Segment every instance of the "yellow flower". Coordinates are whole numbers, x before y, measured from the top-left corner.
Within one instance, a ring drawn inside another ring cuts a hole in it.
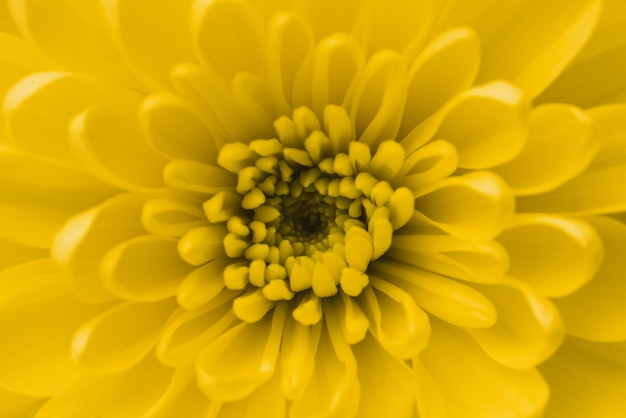
[[[626,267],[626,131],[625,22],[624,2],[592,0],[563,1],[325,0],[10,0],[0,4],[0,95],[4,104],[0,158],[0,416],[50,418],[131,417],[339,417],[620,417],[626,415],[626,286],[622,278]]]

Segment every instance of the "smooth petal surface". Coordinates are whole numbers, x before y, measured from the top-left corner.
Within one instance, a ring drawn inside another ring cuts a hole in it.
[[[4,337],[0,350],[0,384],[21,394],[37,397],[46,397],[63,392],[66,388],[80,373],[71,360],[69,348],[73,332],[80,323],[100,313],[106,306],[85,303],[77,299],[72,293],[65,279],[59,272],[53,261],[49,259],[44,259],[25,263],[0,272],[0,284],[2,291],[0,298],[0,331]]]
[[[518,215],[513,224],[498,237],[498,241],[503,244],[510,257],[510,267],[508,274],[525,282],[534,290],[545,296],[552,297],[560,297],[573,293],[593,278],[602,262],[603,254],[602,243],[592,227],[583,222],[573,219],[536,215]]]
[[[559,313],[555,306],[548,300],[534,294],[524,286],[513,282],[504,285],[484,286],[477,286],[480,291],[489,298],[494,305],[498,315],[498,320],[493,327],[482,330],[470,330],[469,332],[480,346],[490,357],[508,367],[519,369],[529,369],[543,361],[555,352],[563,340],[565,330]]]
[[[137,195],[125,194],[110,199],[98,206],[77,215],[70,219],[56,235],[51,250],[52,254],[55,259],[65,270],[69,276],[78,296],[88,301],[97,302],[110,300],[114,297],[106,290],[101,280],[100,271],[100,263],[106,253],[114,246],[124,241],[145,234],[140,222],[140,210],[146,199]]]
[[[247,397],[260,386],[269,380],[275,372],[276,363],[280,346],[280,342],[286,315],[286,305],[279,305],[272,315],[268,314],[262,321],[253,324],[247,323],[241,324],[224,333],[204,350],[198,358],[196,365],[198,382],[202,390],[210,397],[224,401],[234,401]]]
[[[75,332],[71,347],[72,359],[79,364],[96,371],[105,372],[116,372],[126,370],[141,361],[154,346],[166,320],[173,312],[174,304],[171,300],[149,303],[126,302],[116,306],[99,316],[81,325]]]
[[[434,185],[418,190],[415,205],[416,211],[414,217],[418,220],[435,226],[458,238],[472,240],[487,240],[497,235],[510,221],[513,215],[515,202],[511,192],[500,178],[489,172],[470,172],[460,177],[450,177]]]
[[[467,335],[439,321],[433,321],[433,334],[428,347],[420,356],[425,368],[430,372],[435,380],[443,388],[446,399],[448,412],[445,416],[453,418],[497,418],[508,415],[528,418],[540,416],[548,400],[549,390],[545,381],[535,369],[517,370],[498,364],[483,352]]]
[[[3,198],[0,208],[0,236],[18,243],[39,248],[48,248],[56,232],[71,216],[96,204],[114,194],[115,190],[90,176],[31,155],[0,147],[0,192]]]
[[[188,21],[191,8],[192,0],[183,0],[172,3],[166,0],[151,1],[147,2],[132,0],[106,0],[102,2],[107,23],[111,30],[114,40],[131,69],[148,89],[155,90],[171,87],[170,70],[177,64],[183,62],[194,62],[193,46]],[[141,26],[141,30],[136,29]]]
[[[626,339],[626,307],[623,301],[626,296],[626,286],[623,279],[623,274],[626,268],[626,259],[623,255],[626,242],[626,225],[613,219],[596,217],[586,219],[596,231],[602,241],[604,249],[604,259],[599,269],[594,277],[578,291],[568,296],[553,300],[561,313],[568,333],[587,340],[612,342]]]
[[[626,415],[626,405],[623,401],[623,394],[626,389],[626,382],[623,378],[626,374],[626,346],[624,342],[609,344],[596,343],[569,337],[565,342],[560,350],[550,359],[539,368],[552,390],[546,413],[546,417],[553,418],[565,416],[573,418],[581,418],[597,415],[609,418],[618,418]]]
[[[597,146],[595,139],[592,135],[591,124],[591,119],[580,110],[572,106],[555,104],[541,106],[533,109],[530,116],[528,138],[519,155],[513,160],[501,166],[495,167],[493,171],[501,176],[513,189],[518,194],[522,195],[542,193],[555,188],[579,174],[585,169],[593,157]]]

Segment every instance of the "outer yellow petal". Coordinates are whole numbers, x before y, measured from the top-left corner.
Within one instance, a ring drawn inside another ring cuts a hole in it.
[[[541,376],[535,369],[517,370],[500,365],[487,356],[467,335],[439,321],[434,320],[432,337],[429,346],[420,356],[425,367],[444,391],[449,418],[500,418],[507,415],[528,418],[540,416],[548,400],[550,390]]]
[[[34,156],[0,147],[0,192],[2,199],[0,206],[0,236],[25,245],[48,249],[56,232],[71,216],[96,204],[116,193],[114,189],[83,173]]]
[[[540,294],[550,297],[560,297],[573,293],[593,278],[602,262],[603,252],[602,243],[592,227],[578,220],[540,215],[518,215],[513,224],[497,238],[503,244],[510,256],[511,264],[508,274],[523,281]]]
[[[170,77],[170,70],[177,64],[183,62],[194,62],[194,56],[188,20],[191,9],[192,0],[182,0],[174,2],[161,0],[156,1],[118,0],[102,0],[104,16],[115,41],[128,65],[146,87],[152,90],[160,90],[171,87]]]
[[[626,294],[626,285],[623,278],[626,270],[626,259],[624,255],[624,249],[626,245],[626,225],[613,219],[599,217],[586,219],[595,229],[602,241],[604,248],[604,260],[595,276],[584,286],[576,292],[568,296],[553,300],[563,317],[568,333],[578,337],[596,341],[618,341],[626,339],[626,305],[624,301]]]
[[[64,392],[66,386],[81,374],[70,359],[69,347],[73,332],[80,323],[100,313],[106,306],[85,303],[77,299],[73,294],[52,260],[44,259],[26,263],[0,272],[0,284],[2,291],[0,306],[0,332],[4,338],[0,348],[0,385],[7,387],[19,393],[36,397],[45,397]]]
[[[74,335],[71,347],[71,355],[73,360],[79,364],[95,371],[108,373],[126,370],[140,362],[154,346],[166,320],[173,313],[174,305],[172,299],[163,301],[150,303],[128,302],[115,306],[101,315],[81,325]]]
[[[64,67],[81,72],[85,71],[112,78],[124,84],[135,84],[136,82],[122,63],[117,52],[103,27],[99,7],[99,2],[93,0],[79,1],[50,0],[43,3],[36,0],[10,0],[8,3],[21,34],[33,42],[55,61]]]
[[[557,0],[544,1],[540,3],[521,1],[509,1],[505,3],[492,0],[471,2],[455,1],[446,25],[469,24],[477,28],[484,46],[484,58],[479,78],[480,82],[503,78],[510,80],[521,87],[533,98],[551,83],[569,63],[584,44],[594,27],[602,9],[602,0],[577,0],[564,4]]]
[[[568,338],[561,349],[550,359],[539,368],[551,388],[551,393],[546,414],[546,418],[559,418],[563,417],[584,418],[595,416],[610,418],[620,418],[626,415],[626,406],[623,395],[626,391],[626,346],[624,342],[609,344],[594,343],[574,338]]]

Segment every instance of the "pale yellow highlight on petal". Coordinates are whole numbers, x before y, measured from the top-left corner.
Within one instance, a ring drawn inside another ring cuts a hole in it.
[[[511,280],[505,284],[489,286],[476,285],[479,290],[489,298],[496,308],[498,315],[498,320],[494,326],[488,329],[468,331],[485,352],[496,361],[508,367],[519,369],[527,369],[535,366],[551,356],[555,352],[562,342],[565,334],[565,328],[558,310],[549,300],[535,294],[523,283]]]
[[[609,105],[596,108],[586,112],[592,118],[593,128],[592,134],[599,147],[598,151],[585,171],[556,189],[544,194],[533,196],[529,196],[518,199],[520,211],[526,212],[570,213],[577,214],[599,214],[620,212],[626,209],[626,182],[622,181],[626,176],[626,135],[622,125],[626,114],[626,106],[620,105]]]
[[[236,178],[225,170],[211,164],[205,164],[194,161],[186,160],[175,160],[167,164],[163,171],[163,176],[165,183],[170,187],[177,189],[206,194],[214,194],[224,190],[233,188],[236,183]]]
[[[499,177],[489,172],[478,171],[455,177],[450,177],[419,191],[415,203],[416,211],[414,217],[422,221],[433,225],[445,231],[458,238],[478,241],[492,239],[511,221],[514,211],[515,200],[510,190]]]
[[[75,362],[92,370],[102,372],[116,372],[126,370],[141,361],[154,346],[166,320],[172,314],[175,304],[171,298],[163,301],[148,303],[127,302],[120,304],[97,317],[81,325],[75,332],[71,346],[71,357]]]
[[[488,168],[509,161],[519,153],[526,139],[526,132],[529,104],[519,89],[513,85],[502,82],[494,82],[489,84],[471,89],[443,110],[443,119],[437,131],[436,136],[451,142],[457,149],[459,156],[459,167],[474,169]]]
[[[398,176],[398,183],[408,188],[414,192],[425,185],[431,183],[441,180],[449,176],[456,171],[458,164],[458,154],[456,148],[450,143],[444,140],[435,140],[424,145],[406,157],[401,170]]]
[[[192,265],[200,265],[213,260],[224,255],[224,249],[222,243],[226,234],[226,229],[221,225],[211,225],[192,229],[186,233],[178,242],[178,250],[182,259]]]
[[[21,34],[32,42],[61,66],[79,72],[87,72],[114,79],[124,84],[136,84],[135,80],[124,65],[117,51],[104,29],[104,24],[98,2],[88,1],[81,1],[51,0],[43,4],[35,0],[9,0],[9,7]]]
[[[76,115],[95,102],[111,105],[122,111],[129,111],[134,115],[134,106],[139,100],[137,93],[106,81],[98,82],[85,76],[59,72],[39,72],[27,76],[14,85],[7,93],[4,103],[5,120],[9,139],[14,146],[22,150],[71,165],[80,167],[80,163],[71,146],[68,134],[68,125]]]
[[[324,307],[328,315],[333,315],[336,319],[346,342],[351,345],[356,344],[364,339],[369,327],[369,322],[356,300],[346,294],[341,294],[339,298],[331,299],[328,304]]]
[[[581,173],[588,165],[594,156],[597,145],[591,129],[591,119],[580,110],[572,106],[559,104],[541,106],[534,108],[530,114],[528,138],[519,155],[509,162],[493,169],[495,173],[501,176],[518,195],[540,194],[555,188]]]
[[[486,416],[497,417],[509,415],[528,418],[541,416],[549,397],[549,388],[539,372],[534,369],[517,370],[498,364],[483,352],[465,333],[439,321],[433,320],[433,331],[428,348],[419,356],[425,367],[444,391],[447,410],[446,418],[485,418]]]
[[[178,288],[177,293],[177,301],[183,308],[191,310],[197,308],[214,299],[227,286],[232,289],[228,282],[226,270],[230,265],[231,260],[225,257],[221,257],[197,268],[185,276]]]
[[[409,295],[419,307],[447,322],[459,327],[470,329],[482,329],[491,327],[496,323],[498,316],[496,308],[486,296],[472,287],[454,280],[413,267],[394,262],[380,260],[372,271],[379,277],[384,278],[390,283],[397,286]]]
[[[4,96],[10,87],[29,74],[38,71],[53,70],[55,66],[35,47],[26,41],[8,33],[0,33],[0,64],[3,70],[0,76],[0,102],[4,102]],[[4,19],[10,19],[6,10],[0,13],[0,26],[4,23]],[[2,2],[0,8],[8,6],[8,2]]]
[[[106,306],[84,303],[74,296],[64,276],[60,274],[54,262],[48,258],[25,263],[0,272],[0,284],[2,291],[0,298],[0,329],[4,338],[0,348],[0,386],[25,395],[36,397],[46,397],[62,393],[66,388],[80,373],[69,357],[69,346],[74,330],[82,322],[100,313]]]
[[[204,64],[216,70],[225,80],[230,81],[238,71],[247,71],[256,73],[260,71],[264,53],[264,23],[261,17],[250,4],[242,0],[198,0],[194,2],[192,15],[192,29],[196,51]]]
[[[183,261],[178,253],[176,240],[170,238],[158,237],[150,235],[144,235],[117,245],[107,252],[100,265],[100,270],[104,285],[115,296],[133,301],[150,302],[166,299],[175,295],[179,285],[187,274],[194,268]]]
[[[508,274],[525,282],[535,291],[547,297],[562,297],[573,293],[593,278],[602,263],[603,255],[603,247],[601,241],[592,227],[579,220],[538,215],[518,215],[511,227],[506,229],[497,239],[503,244],[510,257],[510,267]]]
[[[447,276],[478,283],[498,283],[509,269],[509,256],[502,245],[494,241],[480,242],[459,239],[448,235],[430,235],[426,233],[413,233],[409,231],[402,231],[394,237],[391,249],[387,254],[391,259]]]
[[[0,148],[0,192],[2,199],[0,206],[0,236],[20,244],[40,248],[49,248],[55,234],[71,216],[96,204],[116,193],[116,190],[83,173],[37,157],[6,148]]]
[[[148,200],[142,208],[141,220],[143,227],[151,234],[168,237],[179,237],[185,235],[185,233],[194,228],[206,225],[206,220],[203,213],[199,208],[199,204],[195,204],[195,202],[175,199],[162,198]]]
[[[316,325],[322,320],[323,314],[322,300],[313,292],[308,292],[299,303],[292,313],[292,317],[300,323],[304,325]]]
[[[75,291],[80,298],[92,302],[98,302],[110,300],[114,297],[106,290],[101,280],[99,268],[101,260],[110,248],[126,240],[145,234],[140,222],[140,210],[146,199],[138,195],[124,194],[115,197],[106,201],[100,205],[73,217],[60,229],[55,238],[51,248],[52,255],[55,259],[69,275]]]
[[[272,91],[274,103],[279,112],[284,115],[289,113],[294,92],[294,84],[299,70],[307,55],[313,48],[313,36],[309,27],[300,15],[287,11],[277,13],[270,22],[267,29],[267,49],[266,62],[268,78]]]
[[[167,160],[153,150],[143,135],[136,120],[112,107],[95,105],[90,107],[72,120],[69,127],[69,134],[72,148],[79,156],[84,164],[99,178],[122,189],[143,191],[153,189],[161,189],[165,187],[162,173]]]
[[[391,417],[410,417],[415,408],[415,393],[412,369],[404,362],[392,356],[371,336],[367,336],[362,342],[353,348],[358,367],[358,374],[361,393],[358,417],[368,418]]]
[[[159,92],[146,97],[140,106],[138,118],[142,129],[148,141],[164,156],[170,159],[178,159],[191,160],[216,165],[218,152],[217,145],[213,135],[192,106],[177,96],[167,93]]]
[[[408,359],[418,354],[427,346],[430,333],[430,326],[428,317],[411,296],[399,287],[376,277],[370,277],[371,286],[363,290],[363,299],[359,302],[370,322],[370,330],[377,340],[391,355],[403,359]]]
[[[228,402],[246,398],[261,385],[269,380],[274,374],[287,312],[287,304],[278,304],[273,314],[254,324],[241,324],[223,334],[205,349],[197,359],[196,370],[199,385],[206,395],[215,399]]]
[[[626,266],[626,259],[624,255],[624,245],[626,245],[626,226],[622,223],[610,218],[593,217],[585,219],[596,231],[602,241],[604,249],[604,260],[594,278],[576,292],[563,298],[555,299],[554,302],[563,317],[567,332],[571,335],[588,340],[604,342],[626,340],[626,306],[623,302],[626,294],[626,287],[623,279]]]
[[[103,15],[111,35],[125,61],[145,87],[153,92],[171,88],[170,71],[177,64],[183,62],[194,62],[195,58],[189,24],[189,18],[192,0],[181,0],[174,2],[165,1],[109,0],[102,1]]]
[[[177,367],[184,365],[191,365],[196,359],[199,353],[216,339],[236,325],[238,321],[231,310],[232,300],[238,293],[229,291],[221,293],[204,306],[191,310],[179,309],[172,315],[164,326],[155,348],[155,353],[160,362],[170,366]]]
[[[343,339],[336,318],[327,315],[324,321],[326,325],[322,331],[315,359],[315,366],[312,378],[303,395],[292,402],[288,415],[293,418],[306,418],[320,416],[331,418],[343,418],[354,417],[357,412],[360,396],[360,391],[357,372],[357,363],[351,348]]]
[[[342,105],[350,93],[354,80],[365,64],[365,56],[356,40],[349,35],[336,33],[321,40],[316,46],[313,58],[310,94],[312,107],[318,115],[322,115],[326,105],[331,104]]]
[[[349,107],[350,115],[353,120],[358,140],[369,145],[375,149],[383,140],[396,137],[401,122],[402,112],[398,110],[403,108],[406,96],[407,77],[405,64],[398,53],[390,50],[383,50],[372,56],[356,80]]]
[[[626,373],[626,344],[622,342],[610,344],[602,344],[571,338],[567,338],[561,349],[545,363],[538,367],[552,389],[549,403],[547,409],[547,417],[558,417],[585,418],[591,416],[618,418],[626,415],[626,404],[623,399],[623,394],[626,389],[626,382],[623,377]]]
[[[315,367],[315,357],[319,342],[322,329],[321,323],[312,326],[304,325],[296,321],[287,320],[286,325],[281,344],[280,365],[281,385],[284,396],[288,399],[293,400],[301,397],[309,384],[314,373]]]
[[[405,136],[418,124],[429,117],[445,105],[450,99],[469,88],[474,81],[477,74],[480,62],[480,47],[479,40],[475,32],[470,28],[458,28],[446,31],[433,40],[420,53],[409,69],[408,74],[409,79],[407,97],[402,123],[398,136],[401,138]]]

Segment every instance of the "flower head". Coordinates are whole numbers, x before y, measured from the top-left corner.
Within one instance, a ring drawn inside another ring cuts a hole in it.
[[[575,409],[567,395],[581,390],[581,383],[561,376],[581,376],[595,384],[599,358],[623,372],[625,295],[620,275],[624,268],[626,192],[621,181],[626,165],[625,106],[605,104],[622,100],[623,83],[607,81],[606,94],[593,87],[574,95],[566,86],[615,57],[626,37],[605,38],[625,11],[615,1],[583,0],[571,4],[519,2],[500,5],[429,1],[251,1],[238,0],[156,1],[107,0],[87,2],[14,0],[1,7],[0,57],[7,63],[0,82],[4,105],[0,184],[1,263],[0,332],[7,340],[0,354],[0,410],[35,412],[37,417],[416,417],[542,416],[584,416],[588,399],[600,399],[611,408],[605,416],[620,416],[620,400],[587,396]],[[601,349],[618,354],[600,358]],[[610,383],[624,386],[623,375]]]

